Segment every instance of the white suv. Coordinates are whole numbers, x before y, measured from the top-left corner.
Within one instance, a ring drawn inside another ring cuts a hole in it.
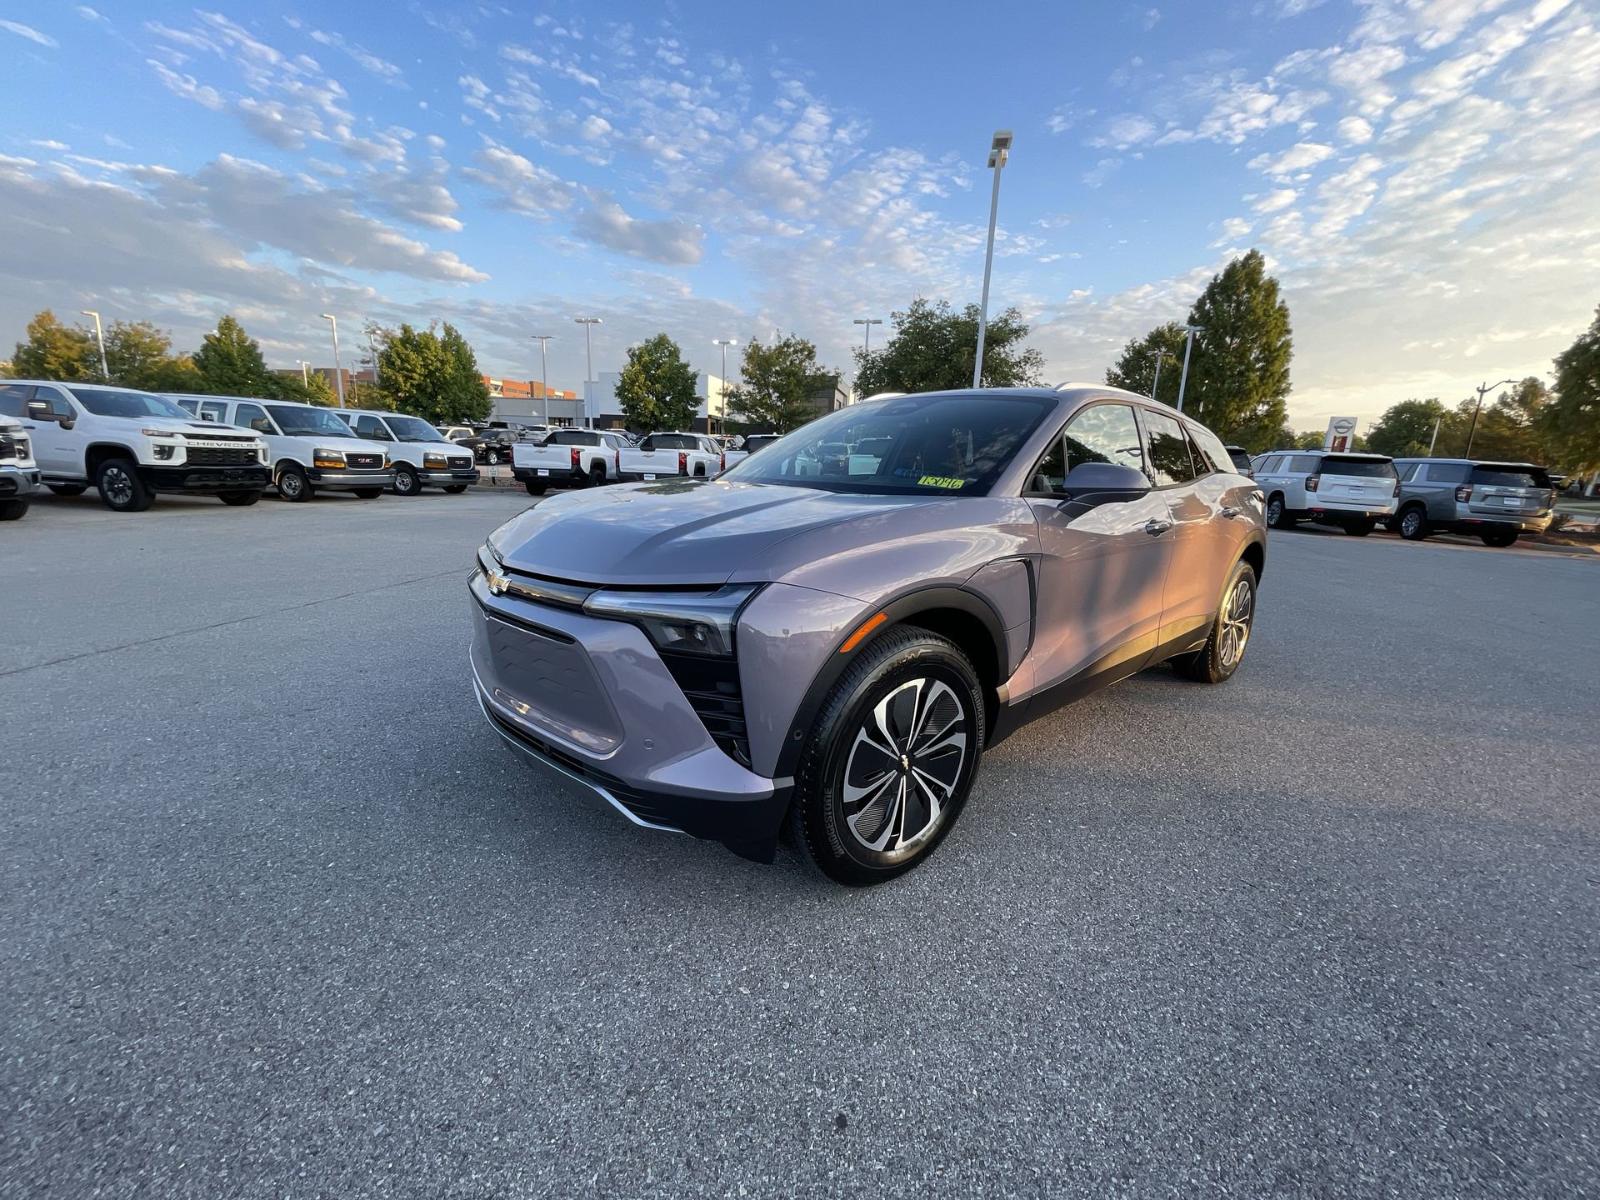
[[[32,459],[29,441],[22,422],[0,414],[0,521],[18,520],[27,513],[29,505],[28,497],[40,485],[40,476]]]
[[[247,428],[259,434],[268,446],[272,481],[283,499],[293,502],[309,501],[318,490],[348,491],[363,499],[378,498],[394,479],[384,454],[350,436],[349,430],[328,409],[307,404],[235,397],[178,395],[170,398],[204,421]]]
[[[417,416],[371,410],[338,409],[337,413],[359,438],[383,444],[394,469],[393,489],[397,495],[415,496],[426,486],[439,486],[447,493],[460,494],[479,479],[473,453],[444,438],[437,428]]]
[[[104,503],[115,511],[136,512],[148,508],[159,491],[216,496],[232,506],[254,505],[269,482],[266,447],[259,436],[201,423],[160,395],[106,385],[17,380],[0,383],[0,413],[21,417],[43,482],[57,495],[76,495],[96,486]]]
[[[1275,529],[1291,528],[1300,520],[1337,525],[1353,536],[1365,536],[1395,513],[1401,483],[1393,462],[1388,456],[1360,453],[1340,453],[1317,451],[1277,451],[1254,459],[1256,482],[1266,498],[1267,525]]]

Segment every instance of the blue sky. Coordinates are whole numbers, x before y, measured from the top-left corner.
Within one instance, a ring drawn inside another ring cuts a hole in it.
[[[495,374],[537,374],[533,333],[551,333],[551,383],[573,387],[584,373],[578,315],[602,316],[595,369],[615,369],[627,344],[665,328],[701,369],[717,369],[712,338],[796,331],[817,341],[824,361],[848,369],[857,315],[885,316],[914,297],[976,299],[989,197],[984,158],[994,128],[1012,127],[1017,141],[1003,183],[994,304],[1024,309],[1053,379],[1099,378],[1124,340],[1184,312],[1207,278],[1236,252],[1259,246],[1284,281],[1297,337],[1291,416],[1306,427],[1337,411],[1371,415],[1407,395],[1461,396],[1477,381],[1538,372],[1587,324],[1600,294],[1600,37],[1594,6],[1574,0],[1255,0],[1218,4],[535,5],[414,2],[339,6],[13,3],[0,7],[10,117],[0,134],[0,305],[0,340],[12,340],[38,307],[156,320],[188,346],[226,310],[238,314],[278,365],[329,360],[320,312],[334,311],[351,334],[366,320],[456,321]]]

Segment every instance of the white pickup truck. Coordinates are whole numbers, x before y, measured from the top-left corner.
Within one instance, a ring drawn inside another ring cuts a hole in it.
[[[702,434],[673,432],[656,432],[642,439],[638,446],[621,450],[618,463],[622,479],[651,480],[665,477],[684,476],[696,478],[712,478],[725,469],[724,452],[714,439]]]
[[[621,478],[620,456],[629,444],[620,434],[604,430],[558,429],[541,443],[517,442],[512,446],[512,473],[530,495],[542,495],[551,487],[598,486]]]

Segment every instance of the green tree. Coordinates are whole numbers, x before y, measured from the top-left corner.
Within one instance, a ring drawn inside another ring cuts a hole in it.
[[[767,345],[757,340],[750,341],[742,358],[739,384],[726,392],[727,410],[753,431],[786,433],[806,423],[819,414],[810,397],[829,374],[817,364],[815,344],[805,339],[790,334]]]
[[[1306,430],[1293,435],[1292,448],[1304,450],[1322,449],[1325,439],[1325,432],[1316,430]]]
[[[259,345],[231,315],[223,315],[214,331],[205,335],[193,358],[203,391],[209,394],[248,397],[278,397],[282,391],[280,378],[268,371]]]
[[[975,358],[979,307],[972,303],[957,313],[946,300],[934,304],[919,297],[905,310],[891,313],[893,332],[881,349],[869,354],[862,350],[855,351],[857,395],[864,397],[884,391],[921,392],[970,388]],[[1040,351],[1022,346],[1030,329],[1016,308],[1009,308],[988,322],[985,335],[983,384],[990,387],[1022,386],[1039,382],[1044,360]]]
[[[148,321],[127,322],[115,321],[105,329],[105,348],[110,380],[117,385],[155,391],[174,391],[191,390],[198,381],[198,373],[191,358],[173,356],[171,336]]]
[[[1445,406],[1435,398],[1424,400],[1410,399],[1390,406],[1368,429],[1367,442],[1374,452],[1396,457],[1415,457],[1427,455],[1434,442],[1435,422],[1441,422],[1440,434],[1446,433],[1444,423],[1450,415]]]
[[[1195,336],[1185,400],[1185,409],[1229,440],[1256,451],[1266,448],[1284,421],[1289,390],[1292,341],[1288,308],[1280,296],[1279,283],[1266,273],[1264,257],[1253,249],[1214,276],[1190,311],[1190,322],[1202,328]]]
[[[384,330],[378,356],[380,382],[375,389],[383,402],[373,405],[419,416],[435,424],[451,424],[486,419],[493,405],[470,346],[454,327],[446,322],[438,334],[431,329],[419,330],[404,322],[398,329]]]
[[[665,332],[629,349],[626,363],[620,375],[616,393],[626,425],[635,430],[687,430],[695,417],[698,401],[695,389],[696,374],[682,358],[680,348]]]
[[[1107,383],[1176,406],[1185,341],[1185,328],[1175,321],[1153,329],[1142,338],[1130,340],[1106,376]],[[1158,384],[1156,368],[1159,355],[1163,355],[1159,377],[1160,395],[1155,395],[1152,390]]]
[[[26,327],[27,341],[17,343],[12,362],[14,377],[55,380],[92,380],[100,377],[99,355],[92,334],[82,328],[63,325],[50,309],[38,313]]]
[[[1576,473],[1600,472],[1600,308],[1596,309],[1595,321],[1555,360],[1554,398],[1538,416],[1539,432],[1555,465]]]
[[[1473,456],[1508,461],[1544,462],[1549,458],[1540,426],[1540,418],[1550,399],[1549,389],[1539,378],[1531,376],[1523,379],[1482,410],[1472,442]],[[1470,430],[1472,421],[1468,415],[1465,426]]]

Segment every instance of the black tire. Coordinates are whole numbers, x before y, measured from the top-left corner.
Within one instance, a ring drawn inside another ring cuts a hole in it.
[[[0,501],[0,521],[13,521],[21,519],[29,510],[29,501],[21,498],[8,498]]]
[[[448,494],[460,494],[466,492],[468,485],[466,484],[445,485],[442,490]]]
[[[818,716],[799,769],[790,820],[795,840],[821,872],[836,882],[858,887],[884,882],[909,870],[934,850],[957,820],[970,792],[985,738],[985,711],[980,682],[969,660],[953,642],[918,627],[900,626],[878,635],[857,651],[857,658],[831,691]],[[931,726],[948,716],[949,723],[930,733]]]
[[[1200,683],[1219,684],[1230,678],[1242,662],[1253,625],[1257,581],[1254,568],[1241,559],[1229,573],[1221,593],[1218,612],[1203,650],[1172,660],[1181,674]]]
[[[87,485],[67,484],[48,484],[47,486],[53,494],[66,497],[73,497],[83,494],[87,489]]]
[[[219,498],[224,504],[235,507],[245,507],[254,505],[261,499],[262,491],[251,491],[247,492],[231,492],[219,494]]]
[[[382,488],[362,488],[353,490],[353,495],[362,500],[370,500],[379,498],[382,494]]]
[[[422,490],[422,485],[414,469],[409,464],[398,464],[395,466],[393,488],[395,494],[403,496],[417,496]]]
[[[588,478],[590,486],[597,487],[605,485],[607,481],[607,473],[604,463],[596,462],[591,465]]]
[[[501,461],[501,457],[498,450],[490,450],[486,456],[486,460],[489,465],[499,465]]]
[[[1266,509],[1266,520],[1270,529],[1293,529],[1297,520],[1290,514],[1285,505],[1283,495],[1275,493],[1269,498]]]
[[[1369,536],[1374,529],[1377,522],[1370,520],[1352,521],[1344,525],[1345,532],[1351,536],[1364,537]]]
[[[526,492],[531,496],[542,496],[546,493],[548,485],[543,482],[538,482],[530,480],[525,480],[524,485]]]
[[[139,478],[135,461],[117,456],[103,461],[96,470],[96,485],[106,506],[116,512],[139,512],[147,510],[153,502],[154,496]]]
[[[1430,531],[1425,510],[1422,506],[1412,506],[1398,512],[1393,527],[1402,539],[1418,541],[1427,537]]]
[[[302,468],[296,464],[290,463],[283,466],[278,473],[276,484],[278,493],[284,500],[297,503],[311,500],[316,492]]]
[[[1494,548],[1505,548],[1514,545],[1519,537],[1519,531],[1511,530],[1507,531],[1491,531],[1480,534],[1480,538],[1486,546]]]

